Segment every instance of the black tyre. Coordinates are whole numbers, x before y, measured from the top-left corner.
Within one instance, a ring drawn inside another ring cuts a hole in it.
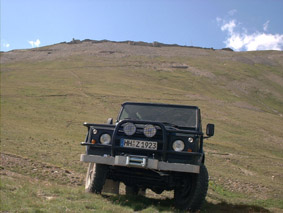
[[[126,185],[126,190],[125,188],[126,192],[126,195],[129,196],[134,196],[138,195],[139,189],[137,186],[130,186]]]
[[[141,189],[136,186],[132,186],[126,185],[126,195],[129,196],[136,196],[138,195],[145,196],[145,189]]]
[[[207,193],[208,187],[208,173],[206,168],[205,165],[201,165],[200,168],[200,172],[198,175],[190,174],[184,176],[183,181],[180,187],[176,188],[174,191],[174,196],[175,204],[176,208],[183,210],[188,210],[195,211],[200,209],[202,204],[204,201]]]
[[[100,194],[105,183],[108,171],[108,166],[106,165],[91,163],[89,163],[89,165],[86,176],[85,191],[91,193],[95,193]]]

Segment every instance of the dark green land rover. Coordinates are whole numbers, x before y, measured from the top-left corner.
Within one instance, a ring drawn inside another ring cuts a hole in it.
[[[103,124],[83,123],[88,129],[86,140],[80,144],[86,146],[86,153],[81,155],[81,161],[89,163],[86,180],[86,191],[100,194],[107,179],[119,182],[123,182],[126,186],[126,194],[137,194],[149,189],[159,194],[166,190],[174,190],[174,196],[175,206],[180,209],[187,210],[198,210],[205,199],[208,187],[208,173],[204,164],[205,160],[205,155],[203,149],[203,140],[214,135],[214,124],[207,124],[205,136],[202,130],[201,115],[199,107],[194,106],[148,103],[143,103],[125,102],[122,107],[116,122],[113,125],[113,119],[108,119],[107,124]]]

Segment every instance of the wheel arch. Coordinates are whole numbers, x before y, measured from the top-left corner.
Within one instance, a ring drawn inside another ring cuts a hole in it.
[[[205,162],[205,153],[203,153],[202,164],[206,163]]]

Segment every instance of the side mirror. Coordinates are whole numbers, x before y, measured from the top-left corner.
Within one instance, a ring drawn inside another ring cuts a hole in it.
[[[113,118],[108,118],[107,123],[108,124],[113,124]]]
[[[214,126],[215,128],[214,124],[207,124],[206,130],[206,134],[208,137],[212,137],[214,134]]]

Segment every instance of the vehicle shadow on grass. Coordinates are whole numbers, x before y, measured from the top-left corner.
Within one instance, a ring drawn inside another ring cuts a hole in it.
[[[119,205],[133,209],[133,211],[141,211],[148,208],[152,208],[160,212],[168,211],[175,212],[182,212],[184,211],[177,210],[174,206],[174,200],[168,198],[164,199],[146,198],[148,197],[138,196],[115,195],[103,195],[103,197],[107,199],[113,203]],[[271,212],[263,207],[252,205],[234,204],[230,204],[223,202],[215,204],[205,201],[202,208],[200,212],[227,213],[225,212],[233,213],[237,213],[239,212],[244,213],[248,213],[257,212],[266,213]]]
[[[175,209],[173,200],[168,198],[166,199],[159,199],[149,198],[142,196],[135,196],[117,195],[103,195],[103,197],[107,199],[113,203],[119,205],[131,208],[135,211],[139,211],[152,207],[160,212],[165,211],[174,211]]]
[[[256,212],[267,213],[271,212],[269,210],[259,206],[254,205],[236,204],[231,204],[224,202],[219,203],[215,204],[205,201],[203,205],[202,212],[209,212],[222,213],[226,212],[233,213],[239,213],[237,212],[246,213],[251,213]]]

